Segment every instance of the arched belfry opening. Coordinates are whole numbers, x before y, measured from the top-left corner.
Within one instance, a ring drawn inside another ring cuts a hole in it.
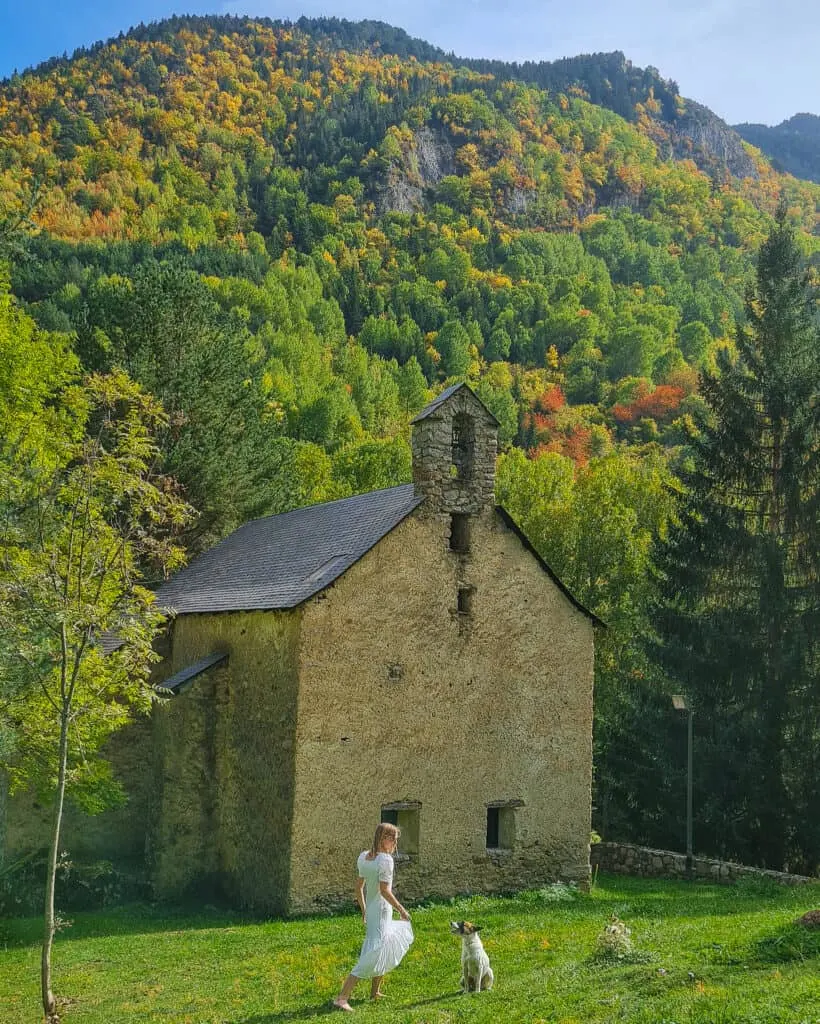
[[[475,425],[473,417],[463,412],[457,412],[452,419],[452,439],[451,443],[453,474],[454,478],[466,483],[473,477],[475,458]]]

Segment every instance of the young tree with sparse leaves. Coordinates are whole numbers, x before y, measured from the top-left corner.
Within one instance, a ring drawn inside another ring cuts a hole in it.
[[[101,750],[106,740],[136,714],[147,712],[155,695],[147,680],[155,655],[151,646],[163,620],[143,579],[147,567],[158,573],[176,568],[183,558],[174,536],[188,521],[192,511],[180,498],[175,481],[161,474],[156,436],[165,427],[166,417],[160,405],[119,370],[70,387],[57,399],[73,412],[73,429],[63,433],[57,458],[43,459],[20,445],[3,449],[0,465],[0,672],[11,680],[0,692],[3,715],[11,722],[15,743],[7,768],[13,789],[31,786],[50,798],[52,812],[47,871],[41,973],[43,1010],[49,1023],[59,1019],[52,983],[51,953],[55,929],[55,878],[66,794],[89,809],[102,809],[117,792]]]

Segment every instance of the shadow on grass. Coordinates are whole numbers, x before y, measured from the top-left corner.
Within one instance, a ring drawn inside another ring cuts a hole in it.
[[[715,883],[705,879],[686,880],[647,880],[621,875],[599,875],[597,898],[591,902],[598,912],[610,905],[625,905],[629,907],[628,913],[647,918],[669,917],[694,918],[703,916],[714,917],[753,913],[774,908],[778,905],[804,903],[820,895],[820,883],[794,888],[783,886],[767,879],[744,879],[734,884]]]
[[[342,1019],[346,1015],[333,1006],[332,1001],[328,1000],[322,1003],[289,1011],[268,1014],[256,1015],[252,1017],[239,1019],[233,1024],[285,1024],[290,1021],[307,1020],[327,1015],[332,1015]],[[394,1010],[411,1010],[421,1007],[457,998],[461,995],[460,990],[425,999],[404,1003],[390,1004]]]
[[[202,908],[195,910],[188,908],[158,907],[142,904],[108,908],[97,911],[87,911],[63,914],[71,923],[70,927],[60,931],[56,939],[58,943],[75,940],[82,940],[120,936],[227,928],[265,923],[264,919],[216,908]],[[42,918],[10,918],[0,921],[0,941],[11,947],[21,947],[37,945],[41,942],[43,929]]]
[[[596,920],[614,908],[620,913],[648,918],[689,918],[746,914],[793,899],[789,891],[771,884],[731,886],[694,882],[649,882],[623,876],[599,875],[596,891],[591,898],[579,896],[567,902],[539,898],[539,893],[523,893],[518,896],[485,896],[465,897],[428,904],[419,909],[419,914],[447,914],[459,905],[466,911],[474,901],[481,904],[471,916],[480,913],[488,917],[500,916],[506,920],[524,915],[549,913]],[[266,918],[213,905],[158,906],[151,904],[131,904],[102,910],[66,913],[73,925],[58,935],[58,943],[130,935],[215,930],[285,922],[280,918]],[[16,948],[39,945],[42,934],[42,920],[38,918],[11,918],[0,921],[0,943]],[[800,889],[801,903],[807,903],[820,893],[820,886],[807,886]],[[309,926],[312,921],[328,919],[318,914],[291,922],[295,928]],[[351,914],[333,915],[340,921]]]
[[[793,924],[789,924],[751,946],[749,950],[747,962],[769,965],[787,964],[820,959],[820,930],[812,930]]]

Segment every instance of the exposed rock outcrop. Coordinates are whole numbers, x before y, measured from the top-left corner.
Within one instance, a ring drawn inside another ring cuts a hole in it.
[[[392,212],[410,213],[423,207],[425,200],[425,190],[435,187],[443,177],[456,173],[454,151],[451,142],[440,132],[425,126],[413,132],[411,145],[403,152],[402,164],[393,163],[388,170],[383,183],[376,188],[375,201],[377,212],[381,214]]]
[[[672,121],[655,120],[648,125],[648,131],[663,158],[690,159],[703,171],[713,175],[727,172],[737,178],[758,178],[758,172],[754,161],[747,151],[739,134],[709,109],[687,99],[684,112]]]

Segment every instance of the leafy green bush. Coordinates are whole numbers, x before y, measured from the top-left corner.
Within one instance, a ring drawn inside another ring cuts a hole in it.
[[[559,881],[542,888],[521,893],[517,895],[524,903],[545,904],[572,902],[579,898],[581,894],[576,883]]]

